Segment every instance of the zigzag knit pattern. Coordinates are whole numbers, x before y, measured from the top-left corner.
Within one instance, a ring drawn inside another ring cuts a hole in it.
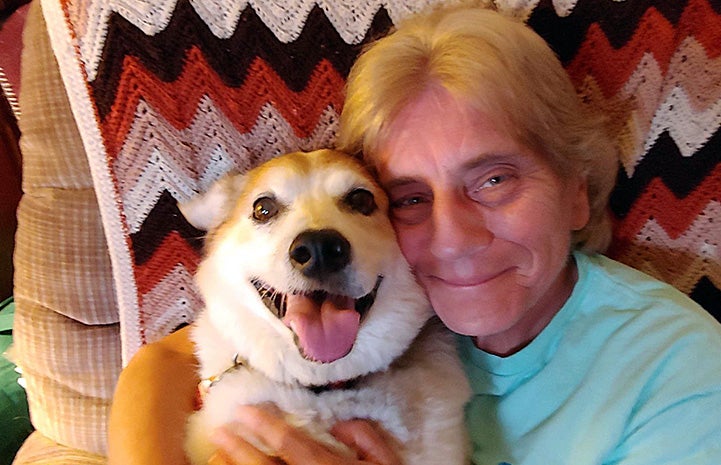
[[[386,33],[400,19],[438,0],[359,1],[295,0],[280,9],[275,2],[172,0],[142,3],[124,0],[42,0],[56,52],[89,157],[108,238],[118,290],[126,360],[141,345],[157,339],[191,320],[203,304],[192,281],[202,246],[202,233],[187,225],[175,205],[201,191],[227,171],[244,171],[271,157],[291,150],[309,150],[333,145],[346,75],[363,44]],[[498,9],[526,20],[556,49],[585,102],[609,114],[623,163],[611,204],[616,223],[611,256],[679,287],[720,318],[721,312],[721,2],[714,0],[642,0],[607,2],[588,0],[498,0]]]

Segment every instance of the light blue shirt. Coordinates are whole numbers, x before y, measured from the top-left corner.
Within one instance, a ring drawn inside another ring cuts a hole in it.
[[[467,407],[467,426],[473,441],[473,458],[476,465],[664,465],[721,465],[721,326],[708,313],[679,291],[648,276],[603,256],[575,253],[580,277],[568,301],[551,322],[527,347],[512,356],[501,358],[475,348],[470,337],[459,337],[460,351],[475,394]]]

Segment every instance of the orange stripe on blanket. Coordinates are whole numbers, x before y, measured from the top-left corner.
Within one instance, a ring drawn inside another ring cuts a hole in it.
[[[665,74],[671,57],[676,47],[676,30],[672,24],[654,8],[649,8],[642,18],[633,35],[625,45],[619,49],[614,49],[599,24],[595,23],[590,26],[583,42],[576,56],[568,66],[567,71],[576,85],[580,85],[587,75],[591,75],[601,88],[607,98],[617,94],[637,68],[644,54],[651,53]]]
[[[182,265],[191,276],[195,273],[200,258],[197,252],[182,238],[178,232],[174,231],[169,234],[155,250],[151,257],[147,262],[137,266],[135,270],[135,274],[138,288],[138,292],[142,295],[148,292],[153,288],[178,265]]]
[[[654,219],[667,233],[671,239],[676,239],[689,228],[708,204],[713,200],[721,201],[721,165],[719,165],[685,198],[680,199],[667,187],[660,178],[653,179],[635,202],[627,215],[616,223],[614,230],[614,241],[625,243],[633,239],[650,219]]]
[[[140,99],[145,101],[177,129],[186,128],[193,120],[200,99],[207,94],[240,132],[251,132],[262,106],[272,104],[293,128],[299,137],[308,137],[316,127],[324,111],[331,105],[339,112],[342,105],[344,80],[327,60],[319,61],[306,87],[300,92],[291,91],[279,75],[263,59],[255,58],[248,71],[248,78],[240,88],[227,87],[207,62],[198,48],[192,47],[188,53],[186,67],[176,81],[164,82],[146,70],[136,58],[126,56],[116,98],[109,114],[101,125],[109,158],[114,159],[123,144],[132,124]]]

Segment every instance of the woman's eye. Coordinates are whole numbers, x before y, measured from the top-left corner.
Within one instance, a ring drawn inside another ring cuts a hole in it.
[[[406,208],[416,206],[425,203],[425,200],[420,196],[410,196],[391,201],[391,208]]]
[[[277,201],[270,197],[260,197],[253,203],[253,218],[258,222],[263,223],[268,221],[278,213],[279,209]]]
[[[480,203],[489,205],[502,203],[512,197],[517,183],[513,181],[518,179],[513,173],[499,173],[491,176],[485,176],[476,180],[476,182],[471,185],[467,191],[468,196],[475,201]]]
[[[497,175],[487,179],[479,188],[493,187],[498,185],[505,181],[508,177],[509,176],[503,175]]]
[[[421,195],[410,195],[391,200],[390,209],[392,220],[399,223],[411,225],[420,223],[430,216],[432,205],[431,199]]]

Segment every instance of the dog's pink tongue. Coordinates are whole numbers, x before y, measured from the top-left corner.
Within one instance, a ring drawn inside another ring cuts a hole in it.
[[[318,362],[327,363],[341,358],[349,353],[355,341],[360,325],[360,314],[353,309],[353,299],[345,297],[333,297],[327,298],[321,303],[302,295],[287,295],[287,312],[282,321],[295,332],[298,338],[300,346],[306,356]]]

